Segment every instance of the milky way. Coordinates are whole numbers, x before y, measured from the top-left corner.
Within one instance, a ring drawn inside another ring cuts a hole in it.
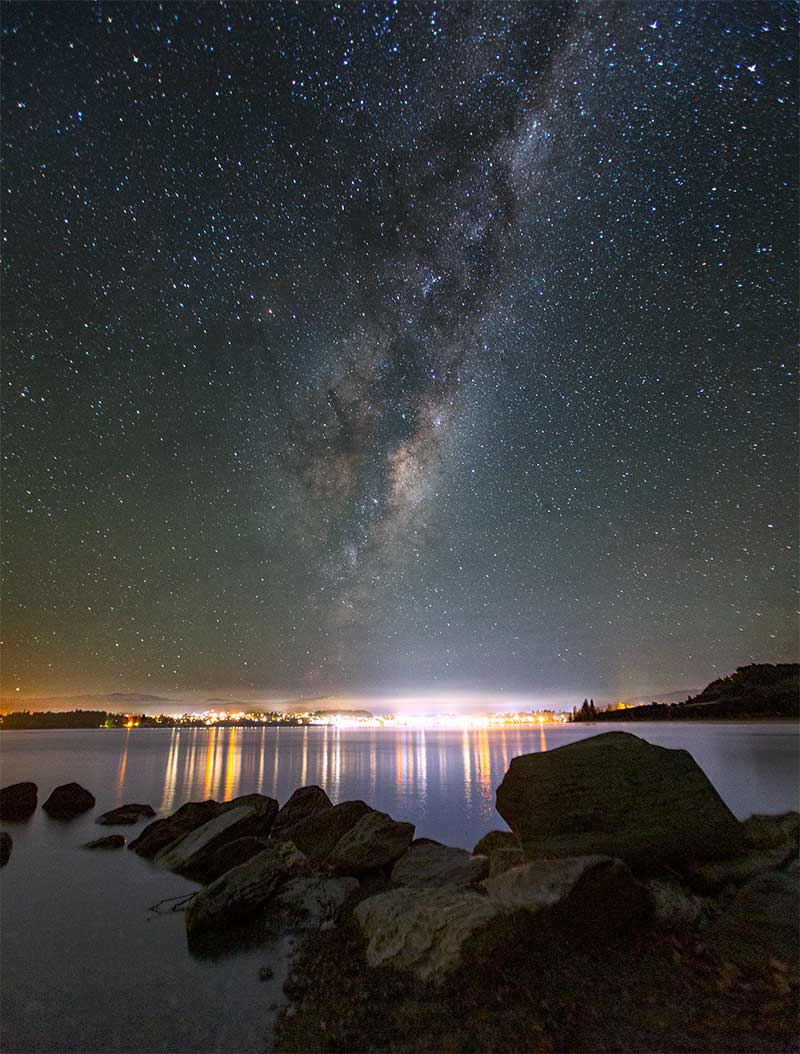
[[[613,695],[697,685],[742,663],[791,659],[796,598],[796,19],[791,4],[464,4],[76,5],[7,5],[3,17],[4,197],[4,694],[94,690],[336,691],[461,689]]]

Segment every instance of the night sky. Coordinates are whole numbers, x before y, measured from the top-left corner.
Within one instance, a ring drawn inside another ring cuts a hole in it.
[[[307,3],[3,4],[3,626],[5,698],[73,691],[334,693],[475,691],[610,697],[703,684],[749,661],[791,661],[796,650],[797,23],[790,3]]]

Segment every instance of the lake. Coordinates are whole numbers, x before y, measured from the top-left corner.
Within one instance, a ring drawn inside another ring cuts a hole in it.
[[[273,1013],[269,1006],[280,1002],[281,968],[269,983],[258,980],[261,965],[284,963],[285,948],[253,948],[219,961],[192,958],[186,947],[182,914],[154,915],[147,908],[160,900],[197,887],[126,851],[92,852],[79,848],[89,839],[118,830],[131,840],[142,827],[100,828],[92,817],[124,802],[148,802],[162,815],[189,800],[227,799],[256,790],[284,801],[298,785],[321,784],[334,802],[359,798],[399,819],[415,822],[418,834],[470,849],[486,831],[505,826],[494,810],[494,792],[514,755],[554,748],[610,729],[610,725],[468,730],[289,728],[0,732],[3,785],[30,779],[38,784],[40,805],[57,785],[75,780],[95,794],[98,808],[68,823],[50,820],[40,808],[25,824],[4,824],[15,840],[10,863],[0,871],[0,911],[2,919],[2,1049],[9,1052],[200,1052],[268,1050]],[[688,748],[737,817],[796,809],[800,769],[797,728],[792,724],[642,724],[613,726],[663,746]]]

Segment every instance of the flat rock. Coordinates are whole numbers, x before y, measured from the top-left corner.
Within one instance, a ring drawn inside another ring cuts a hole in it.
[[[631,866],[642,870],[728,856],[742,845],[740,825],[688,752],[654,746],[636,736],[621,732],[608,732],[543,753],[527,754],[514,758],[497,792],[497,811],[519,837],[527,858],[603,855],[621,859]]]
[[[366,958],[370,967],[390,966],[398,970],[412,972],[422,980],[441,979],[462,964],[465,943],[484,930],[504,912],[501,905],[475,892],[455,889],[423,889],[404,887],[373,896],[363,901],[355,908],[354,915],[367,940]]]
[[[95,798],[91,793],[80,785],[74,782],[56,787],[42,807],[51,817],[59,819],[71,819],[95,807]]]
[[[264,850],[246,862],[228,871],[194,896],[187,907],[185,921],[188,935],[224,928],[262,909],[282,884],[308,867],[307,859],[292,843],[281,841],[271,844]]]
[[[152,857],[159,851],[225,811],[225,806],[213,800],[207,800],[202,802],[190,802],[185,804],[169,816],[158,819],[146,826],[135,840],[130,843],[128,847],[144,857]]]
[[[486,878],[489,873],[489,857],[481,855],[472,855],[462,849],[420,841],[415,843],[397,860],[392,869],[391,880],[401,885],[417,887],[440,887],[444,886],[467,887],[474,885]]]
[[[333,920],[344,902],[359,886],[358,879],[347,876],[317,875],[293,877],[286,882],[269,902],[268,908],[271,918],[281,917],[291,925],[305,929],[317,929],[325,922]]]
[[[702,931],[704,943],[724,959],[740,967],[765,964],[772,959],[796,965],[800,949],[800,929],[797,924],[800,917],[800,886],[795,875],[774,872],[754,879],[741,889],[723,914],[713,921]]]
[[[339,840],[328,860],[334,870],[348,874],[359,874],[378,869],[394,862],[404,853],[412,841],[415,829],[413,824],[395,821],[387,814],[370,810]]]
[[[206,823],[159,851],[154,858],[159,865],[182,874],[202,881],[207,868],[211,866],[216,853],[224,844],[246,836],[266,837],[278,807],[277,802],[273,799],[258,795],[251,798],[247,803],[228,808]]]
[[[309,816],[290,827],[284,828],[281,837],[292,842],[313,862],[320,863],[328,858],[340,840],[363,816],[372,811],[365,802],[356,800],[344,802],[330,808],[325,808]]]
[[[86,843],[84,847],[90,849],[116,849],[124,847],[125,841],[124,836],[115,834],[106,836]]]
[[[102,825],[130,825],[138,822],[142,819],[156,816],[155,810],[150,805],[133,803],[120,806],[100,815],[95,822]]]
[[[0,789],[0,821],[4,822],[8,821],[13,822],[25,820],[34,812],[37,806],[38,787],[34,782],[20,782]]]
[[[274,837],[282,837],[285,830],[315,814],[333,807],[329,797],[319,786],[311,785],[296,789],[288,800],[279,810],[273,824],[272,833]]]
[[[6,832],[0,832],[0,867],[4,866],[7,864],[10,857],[13,845],[13,841],[11,835]]]

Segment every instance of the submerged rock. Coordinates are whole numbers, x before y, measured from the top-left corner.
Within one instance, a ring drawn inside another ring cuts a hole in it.
[[[411,843],[415,828],[413,824],[395,821],[387,814],[370,810],[337,843],[328,861],[335,871],[348,874],[358,874],[378,869],[392,863],[402,855]]]
[[[273,824],[272,837],[283,837],[286,830],[314,815],[333,807],[329,797],[319,786],[312,785],[299,788],[295,790],[288,800],[279,810]]]
[[[307,858],[290,842],[280,841],[273,844],[246,862],[228,871],[194,896],[188,906],[184,916],[188,936],[228,926],[260,910],[285,881],[308,868]]]
[[[346,801],[329,808],[324,808],[287,828],[278,836],[294,843],[312,862],[321,863],[327,859],[343,836],[365,815],[372,811],[364,801]]]
[[[497,792],[497,810],[519,837],[528,859],[599,854],[621,859],[634,867],[647,870],[663,866],[723,857],[736,851],[742,843],[740,825],[688,752],[655,746],[629,733],[608,732],[549,751],[515,757]]]
[[[213,800],[208,800],[201,802],[190,802],[185,804],[169,816],[158,819],[145,827],[136,839],[131,842],[128,847],[144,857],[152,857],[163,848],[189,833],[225,811],[225,806]]]
[[[155,811],[149,804],[125,804],[100,815],[95,822],[102,825],[129,825],[137,823],[143,818],[147,818],[156,816]]]
[[[251,795],[241,804],[234,804],[201,826],[159,851],[153,859],[162,866],[202,881],[206,872],[212,865],[217,851],[225,844],[246,836],[266,837],[278,808],[276,800],[260,795]]]
[[[466,850],[422,841],[412,844],[393,866],[391,880],[401,885],[417,887],[440,887],[445,886],[466,887],[477,884],[489,875],[489,857],[481,855],[470,855]]]
[[[13,841],[11,835],[6,832],[0,832],[0,867],[4,866],[7,864],[10,857],[13,845]]]
[[[93,808],[95,804],[95,798],[90,792],[75,782],[56,787],[42,807],[51,817],[59,819],[71,819]]]
[[[125,843],[125,838],[121,835],[116,834],[107,836],[85,843],[85,848],[92,849],[116,849],[124,847]]]
[[[13,822],[25,820],[34,812],[37,806],[38,787],[34,782],[20,782],[0,789],[0,821],[8,821]]]

